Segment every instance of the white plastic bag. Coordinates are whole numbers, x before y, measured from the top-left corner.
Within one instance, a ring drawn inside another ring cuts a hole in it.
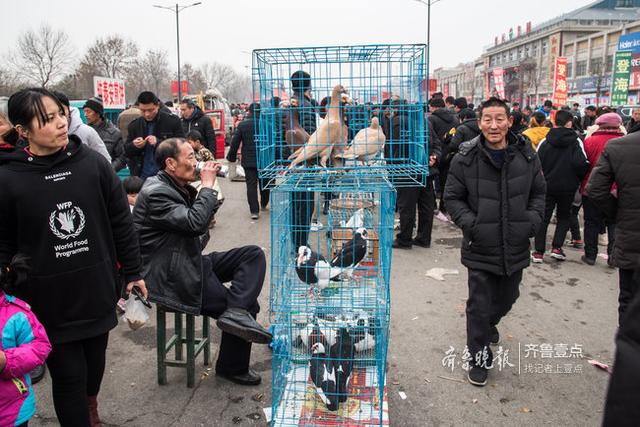
[[[132,330],[136,330],[140,328],[146,324],[149,319],[149,315],[146,308],[139,298],[131,294],[125,304],[125,313],[122,317],[123,320],[126,320],[129,326]]]

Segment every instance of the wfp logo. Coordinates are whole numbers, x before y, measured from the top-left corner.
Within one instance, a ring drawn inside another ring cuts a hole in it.
[[[52,232],[55,236],[63,240],[78,237],[84,229],[86,222],[85,216],[82,210],[77,206],[73,206],[72,202],[65,202],[56,205],[57,209],[52,212],[49,217],[49,225]]]

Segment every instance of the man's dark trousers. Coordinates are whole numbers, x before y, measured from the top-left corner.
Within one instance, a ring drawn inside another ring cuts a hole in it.
[[[435,208],[435,197],[432,177],[428,178],[425,187],[418,187],[398,188],[398,204],[400,216],[400,231],[397,236],[399,243],[403,245],[411,245],[416,215],[416,207],[418,212],[418,223],[417,234],[415,240],[419,241],[424,244],[430,244],[433,225],[433,216]]]
[[[574,194],[551,194],[547,193],[545,197],[545,217],[535,237],[535,250],[541,253],[545,253],[546,238],[547,230],[555,207],[556,208],[557,218],[557,223],[552,242],[552,249],[558,249],[562,248],[565,239],[570,226],[570,221],[571,209],[574,198]]]
[[[476,269],[468,269],[468,279],[469,295],[466,308],[467,332],[467,346],[472,358],[484,349],[489,348],[490,328],[497,325],[500,321],[509,311],[519,296],[519,288],[522,278],[522,270],[516,272],[509,276],[503,276]],[[491,360],[488,360],[486,366],[491,366]]]
[[[599,236],[606,224],[608,239],[607,255],[612,255],[613,245],[615,241],[615,224],[605,221],[604,215],[600,210],[587,196],[583,196],[584,224],[584,242],[585,256],[592,260],[596,259],[598,252],[598,242]]]
[[[619,284],[620,288],[619,299],[619,305],[618,309],[619,313],[619,326],[623,325],[624,316],[630,303],[638,292],[640,292],[640,284],[634,280],[634,270],[624,269],[619,269]]]
[[[255,214],[259,212],[260,207],[265,207],[268,205],[270,194],[268,189],[264,189],[264,185],[258,177],[258,172],[257,168],[244,168],[245,172],[245,178],[247,198],[251,213]],[[260,186],[260,204],[258,201],[258,186]]]
[[[250,312],[255,318],[260,309],[257,299],[262,289],[266,270],[266,262],[264,253],[258,246],[245,246],[224,252],[213,252],[202,257],[203,263],[203,275],[202,314],[215,318],[219,317],[227,308],[241,308]],[[249,366],[251,350],[251,343],[237,336],[223,332],[215,371],[232,375],[243,374],[247,372]],[[230,281],[232,285],[228,288],[222,284]]]
[[[292,239],[294,246],[294,250],[296,254],[299,247],[308,245],[308,238],[311,221],[315,207],[315,193],[307,191],[292,191],[292,196],[291,213]]]

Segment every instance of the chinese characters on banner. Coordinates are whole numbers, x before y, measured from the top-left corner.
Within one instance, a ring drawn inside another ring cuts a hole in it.
[[[188,94],[188,89],[189,89],[187,80],[181,80],[181,85],[180,89],[181,95],[183,97]],[[172,80],[171,83],[171,90],[172,96],[177,97],[178,95],[178,84],[177,80]]]
[[[633,53],[631,63],[631,75],[629,85],[630,90],[640,90],[640,53]]]
[[[567,100],[568,93],[567,78],[567,57],[557,57],[556,61],[555,70],[554,88],[553,97],[553,104],[558,106],[562,106],[566,104]]]
[[[497,94],[500,99],[504,99],[505,95],[504,78],[503,79],[504,72],[503,68],[494,68],[493,71],[495,89]]]
[[[94,95],[102,98],[104,107],[106,109],[125,109],[126,107],[125,88],[124,81],[120,79],[115,79],[111,78],[94,76],[93,80],[94,84]]]
[[[551,79],[554,75],[554,67],[556,63],[556,59],[559,55],[560,51],[560,47],[561,37],[560,33],[557,33],[550,36],[549,38],[548,71],[548,75]]]
[[[632,51],[617,51],[615,55],[612,81],[611,98],[611,104],[615,106],[627,104],[629,85],[629,80],[632,66],[631,62],[632,58]]]

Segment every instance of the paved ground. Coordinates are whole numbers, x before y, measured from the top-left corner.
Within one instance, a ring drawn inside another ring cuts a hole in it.
[[[392,274],[392,310],[388,381],[389,406],[391,425],[413,426],[486,424],[505,425],[538,425],[597,426],[601,420],[608,374],[587,364],[589,357],[611,364],[614,356],[613,338],[617,322],[617,273],[605,266],[602,260],[594,268],[580,264],[580,251],[567,250],[569,259],[563,263],[549,261],[526,270],[519,299],[509,316],[499,325],[504,348],[509,350],[509,362],[515,366],[490,372],[490,385],[477,389],[465,382],[465,372],[457,365],[452,372],[442,364],[446,351],[453,346],[459,362],[465,342],[464,304],[467,295],[466,271],[459,263],[460,234],[455,227],[436,220],[432,249],[394,250]],[[192,426],[267,425],[262,409],[270,405],[271,355],[266,346],[254,346],[252,365],[263,377],[262,386],[242,388],[208,374],[200,362],[197,367],[199,376],[195,389],[187,389],[184,371],[169,368],[169,384],[161,387],[156,384],[155,325],[132,331],[122,323],[110,336],[107,369],[100,397],[101,416],[107,426]],[[250,222],[243,184],[223,180],[222,186],[226,196],[209,249],[221,250],[249,243],[269,248],[269,221],[266,215],[254,222]],[[36,426],[57,424],[50,396],[50,383],[48,377],[35,387],[38,394],[38,414],[31,424]],[[583,358],[541,358],[523,350],[530,345],[550,344],[560,351],[558,344],[581,345]],[[458,270],[460,274],[447,276],[444,282],[424,276],[428,270],[435,267]],[[215,361],[220,332],[213,326],[213,356]],[[269,286],[266,282],[260,305],[268,308]],[[569,363],[572,371],[580,364],[582,373],[555,373],[559,367],[562,372]],[[265,311],[258,319],[266,323],[268,317]],[[544,373],[545,365],[551,365],[553,373]]]

